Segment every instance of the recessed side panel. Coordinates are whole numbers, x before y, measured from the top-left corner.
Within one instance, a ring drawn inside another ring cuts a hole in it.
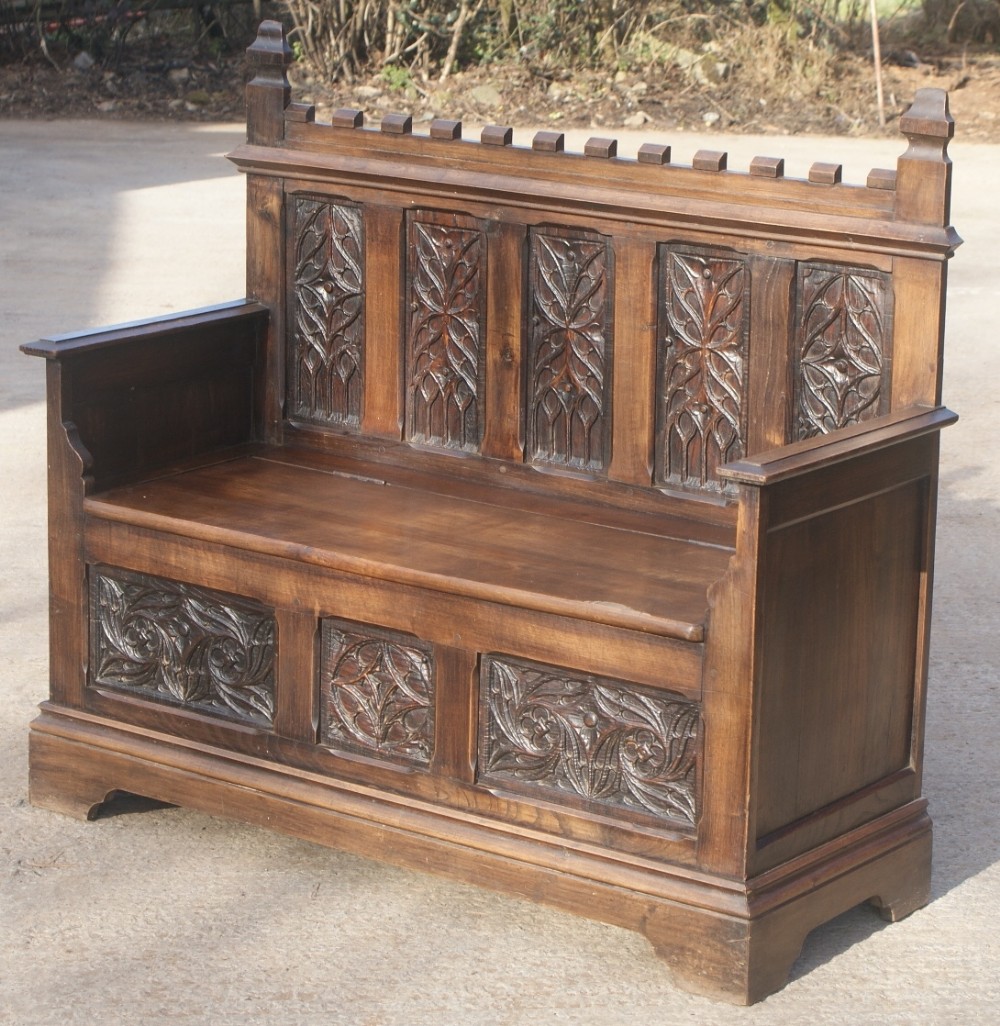
[[[762,622],[756,819],[758,843],[769,843],[769,837],[911,767],[926,550],[925,523],[928,498],[926,480],[915,480],[815,516],[795,520],[768,533]]]

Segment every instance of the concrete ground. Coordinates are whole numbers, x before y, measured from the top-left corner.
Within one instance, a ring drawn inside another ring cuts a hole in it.
[[[221,157],[241,139],[238,127],[0,122],[0,512],[0,675],[0,1025],[228,1024],[390,1026],[539,1024],[894,1024],[1000,1024],[1000,743],[1000,649],[996,643],[1000,586],[1000,355],[995,318],[1000,310],[1000,147],[955,144],[955,225],[967,241],[952,264],[945,399],[963,419],[945,433],[925,781],[936,829],[932,903],[910,918],[890,927],[863,906],[812,933],[787,988],[753,1009],[734,1009],[677,991],[644,939],[623,930],[176,808],[82,823],[30,807],[26,801],[27,726],[47,688],[43,365],[16,352],[19,343],[42,335],[193,307],[243,295],[242,181]],[[677,161],[685,164],[698,146],[731,149],[730,167],[745,168],[753,154],[786,156],[790,174],[803,174],[813,159],[844,162],[847,180],[860,181],[871,166],[891,167],[901,147],[894,141],[677,137],[672,140]]]

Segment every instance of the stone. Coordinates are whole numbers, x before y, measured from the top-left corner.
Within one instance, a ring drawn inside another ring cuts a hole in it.
[[[472,101],[479,106],[486,108],[492,108],[501,106],[503,102],[503,98],[500,92],[493,85],[485,84],[476,87],[470,91],[469,95]]]
[[[167,73],[167,77],[170,82],[175,85],[182,85],[190,81],[191,73],[189,68],[184,67],[172,69]]]
[[[640,110],[626,118],[623,123],[624,127],[632,129],[640,129],[648,122],[652,120],[650,116],[645,112]]]
[[[76,70],[84,72],[91,70],[95,66],[96,60],[86,51],[81,51],[73,58],[72,65]]]

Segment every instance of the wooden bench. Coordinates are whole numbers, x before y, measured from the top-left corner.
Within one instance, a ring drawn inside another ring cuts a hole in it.
[[[940,429],[955,418],[939,404],[946,262],[960,240],[949,226],[951,120],[943,91],[922,90],[900,125],[910,144],[894,171],[873,170],[866,186],[842,185],[839,166],[815,163],[807,181],[785,179],[781,159],[756,158],[747,173],[727,172],[725,153],[698,151],[691,167],[672,165],[668,146],[643,145],[636,160],[618,159],[614,140],[591,139],[584,154],[563,153],[563,136],[541,131],[530,150],[512,147],[510,129],[487,126],[479,142],[462,141],[459,123],[440,120],[414,135],[409,117],[388,117],[372,132],[354,110],[316,124],[312,108],[289,101],[287,44],[277,23],[264,23],[253,47],[247,143],[230,156],[248,178],[248,299],[224,307],[26,345],[48,361],[52,644],[51,696],[31,730],[31,801],[85,816],[119,790],[262,824],[302,837],[497,888],[644,932],[684,986],[746,1004],[782,986],[809,930],[867,899],[896,919],[928,901],[931,831],[920,780]]]

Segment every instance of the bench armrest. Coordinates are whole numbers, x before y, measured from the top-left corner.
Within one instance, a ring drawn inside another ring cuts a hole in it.
[[[83,465],[89,491],[144,477],[178,462],[254,440],[260,403],[262,349],[269,315],[268,308],[255,302],[241,301],[161,318],[48,338],[21,346],[23,352],[47,359],[50,443],[67,438]]]
[[[846,428],[828,435],[822,435],[777,448],[720,467],[717,474],[725,480],[748,485],[767,486],[864,456],[938,430],[955,422],[958,416],[944,407],[913,406],[899,412]]]
[[[99,350],[116,349],[121,355],[142,342],[170,337],[174,339],[191,334],[202,336],[214,326],[220,327],[266,319],[268,308],[258,303],[245,300],[236,300],[230,302],[171,314],[165,317],[145,319],[48,337],[21,345],[21,352],[51,360],[58,360],[92,353]]]

